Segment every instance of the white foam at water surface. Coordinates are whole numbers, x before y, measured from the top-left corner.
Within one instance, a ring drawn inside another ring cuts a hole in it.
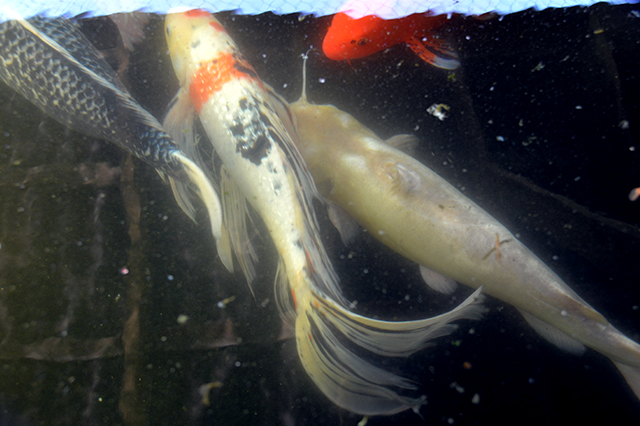
[[[73,17],[82,14],[93,16],[109,15],[115,13],[142,10],[148,12],[166,14],[169,10],[178,8],[182,10],[201,8],[211,12],[234,11],[240,14],[258,14],[266,12],[272,12],[280,14],[298,13],[313,14],[319,16],[330,15],[340,11],[348,11],[354,18],[370,14],[375,14],[386,19],[391,19],[429,10],[435,14],[450,13],[459,13],[469,15],[475,15],[491,12],[502,14],[513,13],[531,8],[544,9],[552,7],[588,6],[599,2],[595,0],[348,0],[272,0],[51,0],[2,0],[3,5],[0,9],[0,22],[11,19],[12,15],[10,11],[26,18],[36,15]],[[637,3],[639,0],[610,0],[605,3],[616,4]]]

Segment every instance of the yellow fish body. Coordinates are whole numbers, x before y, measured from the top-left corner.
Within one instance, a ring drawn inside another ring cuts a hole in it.
[[[576,353],[583,353],[585,345],[607,356],[616,364],[635,393],[640,399],[640,346],[620,332],[565,284],[559,277],[497,220],[430,169],[394,146],[406,143],[410,137],[401,135],[384,142],[350,115],[330,105],[313,105],[307,102],[305,89],[300,100],[289,106],[294,116],[298,147],[306,162],[322,195],[331,203],[337,204],[379,241],[421,266],[422,275],[430,285],[446,293],[453,292],[454,280],[475,288],[483,286],[483,292],[517,307],[536,331],[560,348]]]

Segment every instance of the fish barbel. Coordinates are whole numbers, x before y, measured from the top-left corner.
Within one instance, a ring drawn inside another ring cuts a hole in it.
[[[207,12],[196,10],[167,15],[165,30],[170,54],[181,88],[176,101],[164,124],[171,134],[193,134],[178,118],[197,112],[215,151],[223,163],[223,182],[227,173],[243,199],[247,200],[263,219],[281,259],[276,287],[276,298],[283,316],[295,321],[295,335],[298,353],[305,370],[325,395],[336,404],[352,412],[367,415],[393,414],[411,408],[417,412],[424,401],[424,397],[407,397],[396,392],[418,389],[414,383],[382,368],[363,358],[361,349],[385,357],[405,357],[428,345],[431,339],[449,333],[452,329],[451,321],[462,318],[476,318],[481,310],[478,291],[453,310],[439,316],[422,320],[394,322],[371,319],[352,313],[338,286],[338,279],[321,243],[311,202],[315,189],[302,159],[278,115],[263,84],[220,23]],[[354,345],[361,350],[357,353],[349,347]]]
[[[444,293],[453,293],[456,281],[474,288],[482,287],[484,292],[518,308],[528,322],[538,333],[560,348],[578,354],[583,353],[585,345],[610,358],[622,373],[634,393],[640,399],[640,345],[620,332],[578,295],[556,274],[499,222],[475,203],[430,169],[398,148],[412,142],[410,135],[398,135],[385,142],[350,115],[331,105],[315,105],[308,103],[304,86],[301,99],[291,105],[288,114],[294,113],[298,146],[323,196],[341,208],[331,207],[330,216],[344,237],[353,235],[349,221],[354,219],[379,241],[421,266],[421,273],[430,286]]]
[[[65,19],[52,19],[36,17],[26,21],[15,15],[15,19],[0,24],[0,79],[58,122],[84,134],[110,141],[154,167],[162,175],[167,173],[178,204],[193,220],[195,211],[184,184],[191,182],[208,210],[212,231],[217,243],[221,259],[228,267],[232,267],[230,247],[222,228],[222,215],[220,203],[212,184],[202,170],[183,153],[154,117],[140,106],[130,95],[111,68],[73,22]]]

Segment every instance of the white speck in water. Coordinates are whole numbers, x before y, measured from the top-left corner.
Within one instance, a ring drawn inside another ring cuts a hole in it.
[[[578,110],[580,110],[584,108],[580,105],[578,105],[574,108]]]
[[[468,331],[468,334],[475,334],[475,330],[474,328],[470,328]]]
[[[632,308],[632,310],[636,311],[640,310],[640,306],[636,305],[635,304]]]
[[[556,255],[555,255],[551,257],[553,258],[552,259],[555,261],[559,259],[560,258]]]
[[[500,142],[504,142],[505,140],[506,139],[502,136],[498,136],[497,135],[496,140]]]
[[[381,230],[379,230],[378,233],[380,235],[384,235],[385,233],[385,231]]]
[[[410,299],[410,295],[406,294],[408,295],[405,295],[404,299],[405,301],[409,301]]]
[[[283,88],[287,88],[288,86],[287,82],[286,84],[285,82],[283,85]]]
[[[236,361],[235,364],[236,367],[240,367],[241,366],[241,362],[240,361]]]
[[[326,80],[324,79],[326,78],[319,78],[318,81],[323,84],[324,84]]]
[[[167,341],[167,337],[165,336],[163,336],[160,338],[161,342],[165,342]]]
[[[533,378],[529,378],[528,381],[529,384],[533,384],[535,380]]]
[[[629,146],[629,151],[633,152],[637,149],[636,148],[635,146],[631,146],[630,148]]]
[[[565,310],[562,310],[561,312],[561,316],[567,316],[568,314],[569,313]]]
[[[363,272],[364,274],[368,274],[369,270],[368,272],[368,269],[364,269]]]
[[[580,176],[576,176],[578,177],[574,178],[574,181],[578,181],[582,178]]]
[[[180,314],[177,318],[177,322],[178,324],[182,324],[186,323],[189,319],[189,317],[188,316],[184,314]]]
[[[471,401],[473,404],[478,405],[480,402],[480,397],[478,393],[475,393],[472,398]]]
[[[168,275],[167,278],[169,281],[173,281],[174,277],[172,275]]]
[[[454,424],[455,420],[452,418],[448,418],[447,421],[448,424]]]
[[[450,385],[451,390],[452,389],[454,389],[458,392],[462,394],[463,392],[464,394],[465,389],[456,382],[452,382]]]

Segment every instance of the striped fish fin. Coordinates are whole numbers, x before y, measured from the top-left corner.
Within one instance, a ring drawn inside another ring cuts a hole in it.
[[[220,189],[222,196],[223,215],[225,225],[229,233],[230,242],[242,271],[254,296],[252,284],[256,276],[255,265],[258,260],[258,256],[248,234],[247,219],[254,225],[252,218],[249,213],[249,207],[246,199],[230,175],[224,164],[220,169]]]
[[[406,357],[431,344],[433,339],[449,334],[457,327],[450,322],[462,319],[478,319],[483,311],[481,289],[478,289],[455,309],[438,316],[422,320],[393,322],[376,320],[356,315],[315,291],[300,309],[296,324],[296,337],[299,355],[305,369],[325,395],[336,404],[352,412],[365,415],[390,415],[410,408],[417,413],[425,401],[425,396],[413,397],[404,396],[407,392],[417,390],[416,384],[408,379],[386,370],[364,359],[362,349],[375,354],[388,357]],[[360,350],[354,351],[348,347],[354,345]]]

